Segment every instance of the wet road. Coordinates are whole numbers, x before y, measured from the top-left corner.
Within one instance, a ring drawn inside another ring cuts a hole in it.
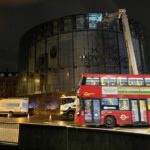
[[[71,121],[64,119],[63,120],[58,118],[54,118],[50,116],[44,115],[40,116],[42,115],[34,115],[32,116],[28,116],[20,117],[18,116],[14,117],[0,116],[0,122],[7,123],[31,123],[35,124],[33,123],[37,124],[35,123],[42,124],[56,125],[60,126],[80,126],[76,124],[72,121]]]
[[[63,126],[79,128],[86,128],[74,123],[75,122],[71,121],[56,119],[56,118],[54,119],[50,116],[46,116],[34,115],[32,116],[16,117],[10,117],[12,118],[5,116],[5,117],[0,116],[0,123],[20,123],[18,124],[23,123],[36,124],[40,124],[59,126]],[[142,134],[150,135],[150,127],[145,126],[135,127],[132,126],[128,127],[117,127],[110,129],[103,126],[96,127],[94,126],[90,126],[92,127],[88,127],[88,128],[96,130],[108,130],[118,132],[123,132]]]

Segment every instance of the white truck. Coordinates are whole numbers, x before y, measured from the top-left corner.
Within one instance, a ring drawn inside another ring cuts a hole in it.
[[[79,102],[79,98],[78,100],[77,96],[62,96],[60,97],[61,101],[60,110],[60,115],[63,116],[67,117],[68,119],[73,120],[74,118],[74,114],[76,110],[77,106],[78,108]]]
[[[0,114],[8,114],[9,116],[16,115],[27,115],[28,113],[28,109],[29,99],[27,98],[3,98],[1,99],[0,100]]]

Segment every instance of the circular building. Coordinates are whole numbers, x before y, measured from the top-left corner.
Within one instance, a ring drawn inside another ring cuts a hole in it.
[[[43,93],[64,92],[62,91],[69,92],[75,91],[77,87],[82,73],[108,73],[112,74],[129,73],[129,67],[127,51],[125,44],[124,36],[121,22],[118,18],[108,23],[102,21],[104,15],[101,13],[89,13],[87,14],[81,14],[62,17],[39,25],[26,32],[22,37],[20,41],[19,68],[19,75],[20,75],[18,87],[18,95],[27,95]],[[135,22],[131,21],[130,24],[131,33],[139,72],[144,72],[144,43],[140,28]]]

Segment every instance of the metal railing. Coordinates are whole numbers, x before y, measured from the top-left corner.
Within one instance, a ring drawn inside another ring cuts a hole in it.
[[[10,143],[14,144],[18,144],[19,132],[19,125],[18,123],[14,123],[0,122],[0,142]]]

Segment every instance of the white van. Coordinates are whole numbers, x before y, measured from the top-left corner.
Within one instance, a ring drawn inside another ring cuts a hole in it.
[[[66,116],[68,119],[73,120],[74,118],[74,114],[78,105],[79,105],[79,98],[78,100],[77,96],[62,96],[60,97],[61,101],[60,110],[60,115],[62,116]]]
[[[9,114],[11,116],[14,114],[23,115],[27,115],[28,113],[28,107],[29,99],[27,98],[2,98],[4,99],[0,99],[0,114]]]

